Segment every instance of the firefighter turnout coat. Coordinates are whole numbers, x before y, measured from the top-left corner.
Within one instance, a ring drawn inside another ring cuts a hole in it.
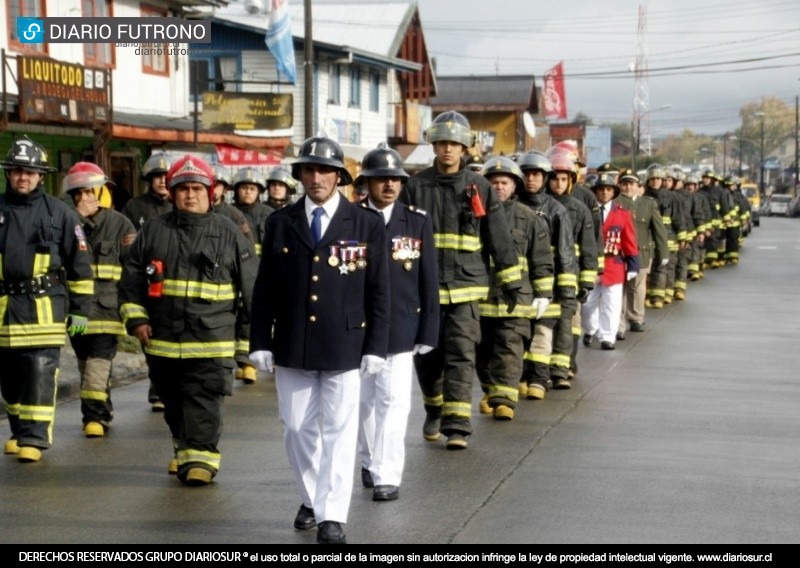
[[[101,208],[90,220],[78,215],[88,242],[94,281],[95,293],[90,299],[87,315],[88,323],[85,335],[106,333],[116,335],[126,335],[119,312],[118,284],[121,279],[123,265],[128,252],[136,237],[136,230],[133,224],[127,217],[112,209]],[[73,203],[70,196],[69,203]]]
[[[61,347],[66,343],[66,313],[86,315],[94,289],[90,256],[86,238],[77,216],[66,203],[45,193],[41,186],[29,194],[22,195],[9,191],[0,196],[0,348],[24,348]]]
[[[435,167],[431,167],[408,179],[400,200],[425,210],[431,216],[438,259],[440,304],[455,304],[485,299],[489,291],[489,276],[487,268],[487,257],[491,257],[494,263],[495,277],[502,288],[518,289],[520,285],[521,268],[500,201],[485,178],[464,168],[453,174],[439,174]]]
[[[173,211],[147,221],[140,231],[127,259],[120,287],[120,313],[129,332],[139,324],[149,324],[152,328],[151,344],[143,349],[147,355],[175,359],[216,358],[234,358],[234,326],[240,293],[244,308],[249,310],[257,262],[252,244],[230,220],[212,213],[199,215]]]
[[[130,219],[137,230],[141,229],[145,222],[151,218],[168,212],[172,210],[172,204],[169,199],[164,198],[150,191],[148,191],[144,194],[129,200],[120,212]]]

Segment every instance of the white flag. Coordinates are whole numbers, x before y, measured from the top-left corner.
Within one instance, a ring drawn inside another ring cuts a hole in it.
[[[272,0],[272,6],[265,38],[265,42],[269,51],[273,54],[279,72],[283,74],[291,84],[296,84],[296,67],[289,11],[288,6],[288,0]]]

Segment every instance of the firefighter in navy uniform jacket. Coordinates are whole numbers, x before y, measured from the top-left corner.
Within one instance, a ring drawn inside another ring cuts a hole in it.
[[[373,489],[373,501],[397,500],[404,466],[405,450],[405,436],[411,404],[414,353],[431,351],[438,340],[439,314],[438,272],[431,219],[425,211],[396,202],[407,176],[398,153],[382,142],[377,148],[367,153],[362,162],[362,171],[355,184],[367,186],[368,196],[360,206],[380,211],[386,226],[387,245],[390,252],[389,271],[391,298],[391,318],[387,362],[378,375],[362,377],[358,449],[361,463],[362,485]]]
[[[302,182],[307,194],[293,205],[278,210],[267,218],[259,269],[255,285],[251,318],[250,357],[260,370],[271,371],[274,363],[280,417],[285,431],[285,445],[302,503],[293,524],[300,531],[317,526],[317,540],[324,543],[344,543],[344,530],[352,492],[353,466],[356,455],[360,382],[359,373],[370,375],[380,372],[387,354],[390,300],[385,227],[379,214],[349,202],[336,188],[353,182],[343,163],[344,153],[336,141],[320,136],[306,139],[292,168],[292,176]]]

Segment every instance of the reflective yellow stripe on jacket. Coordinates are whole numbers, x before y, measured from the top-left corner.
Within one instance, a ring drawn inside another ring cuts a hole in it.
[[[149,345],[143,349],[147,354],[169,358],[229,358],[234,356],[235,350],[235,341],[197,342],[185,342],[181,343],[156,339],[151,339]]]
[[[220,301],[233,300],[237,297],[232,283],[218,284],[204,282],[181,280],[165,279],[163,283],[162,294],[165,296],[198,298],[211,301]]]
[[[479,237],[466,235],[436,233],[434,236],[434,244],[436,248],[450,249],[471,252],[477,252],[482,250],[482,245]]]
[[[97,279],[120,281],[122,272],[122,267],[120,266],[104,264],[92,264],[93,275]]]
[[[470,287],[451,289],[440,289],[440,304],[450,304],[463,303],[485,299],[488,295],[489,290],[489,286],[474,286]]]

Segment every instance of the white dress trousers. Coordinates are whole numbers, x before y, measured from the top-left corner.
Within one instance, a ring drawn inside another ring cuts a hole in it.
[[[280,419],[284,427],[284,443],[287,454],[303,504],[313,509],[317,523],[328,521],[346,523],[352,494],[358,430],[358,407],[361,382],[358,369],[343,371],[312,371],[276,366],[275,373]]]
[[[370,471],[375,485],[389,485],[400,486],[404,467],[405,453],[405,437],[411,405],[411,392],[414,373],[413,356],[411,351],[388,356],[381,372],[377,375],[362,378],[360,401],[360,412],[358,440],[358,453],[362,466]]]
[[[582,308],[582,324],[584,335],[598,336],[601,342],[615,343],[621,312],[622,303],[623,283],[606,286],[598,283],[590,292],[586,301]]]

